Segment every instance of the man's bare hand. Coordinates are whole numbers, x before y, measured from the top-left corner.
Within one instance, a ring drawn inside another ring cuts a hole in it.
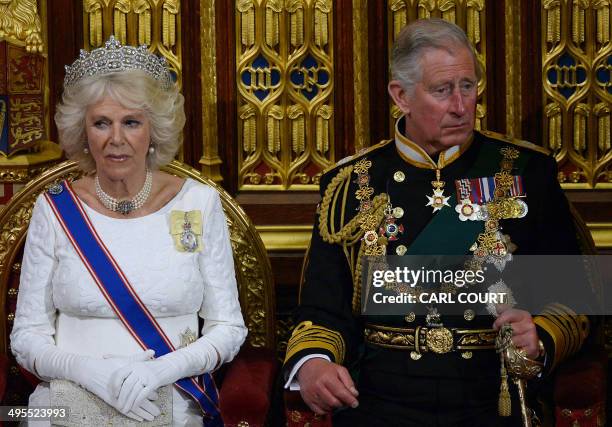
[[[522,310],[509,308],[502,311],[492,326],[498,331],[504,324],[511,324],[513,332],[512,339],[513,343],[516,347],[524,350],[530,359],[535,359],[539,356],[538,337],[535,325],[529,312]],[[498,307],[498,312],[501,311]]]
[[[298,370],[297,377],[300,387],[300,391],[303,401],[316,413],[322,415],[328,413],[334,409],[344,406],[357,407],[358,403],[357,397],[358,393],[347,369],[344,367],[321,358],[314,358],[309,360]]]

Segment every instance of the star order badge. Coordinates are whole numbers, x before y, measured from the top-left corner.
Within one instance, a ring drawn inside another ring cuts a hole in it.
[[[403,224],[398,225],[395,223],[396,219],[394,215],[394,210],[390,203],[385,210],[385,220],[383,225],[379,229],[379,234],[385,236],[389,241],[393,241],[398,240],[398,234],[403,234],[404,230]]]
[[[448,202],[450,198],[445,196],[443,188],[446,182],[440,180],[440,170],[436,168],[436,180],[431,182],[433,187],[433,194],[430,196],[426,196],[428,200],[427,206],[432,206],[434,213],[441,209],[445,206],[450,206]]]
[[[432,196],[426,196],[428,200],[427,206],[433,206],[433,212],[440,210],[445,206],[449,206],[448,201],[450,197],[445,197],[442,189],[435,189]]]

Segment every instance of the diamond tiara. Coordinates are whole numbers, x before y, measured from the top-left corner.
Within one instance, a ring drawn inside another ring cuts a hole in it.
[[[139,47],[127,46],[122,46],[120,42],[111,35],[105,46],[89,51],[81,50],[79,56],[71,66],[65,66],[66,74],[64,81],[64,88],[72,87],[83,78],[130,70],[142,70],[159,82],[164,90],[170,89],[174,83],[169,71],[166,59],[150,53],[145,45]]]

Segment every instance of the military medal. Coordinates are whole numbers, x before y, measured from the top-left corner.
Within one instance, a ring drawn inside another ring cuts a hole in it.
[[[486,262],[494,265],[500,272],[504,270],[506,263],[512,261],[512,253],[517,249],[517,245],[512,242],[509,235],[503,234],[496,229],[490,229],[490,224],[492,220],[486,222],[487,231],[479,236],[478,241],[469,249],[473,252],[477,262],[481,264]]]
[[[455,207],[455,211],[459,214],[459,218],[461,221],[465,221],[469,220],[474,221],[479,218],[480,206],[472,203],[470,199],[464,199]]]
[[[497,267],[499,271],[502,271],[506,263],[512,260],[512,254],[517,250],[517,245],[512,242],[510,236],[506,234],[497,233],[500,235],[500,239],[496,243],[496,245],[493,249],[493,253],[491,254],[494,260],[493,264]]]
[[[379,234],[385,236],[390,241],[398,240],[398,234],[402,234],[404,231],[403,225],[399,225],[395,224],[396,218],[394,214],[394,209],[388,203],[385,213],[385,220],[383,225],[379,229]]]
[[[513,176],[507,173],[498,173],[495,177],[466,178],[455,181],[457,193],[457,198],[460,202],[455,208],[461,221],[474,220],[487,221],[491,216],[499,219],[522,218],[526,216],[528,211],[527,203],[521,199],[525,196],[522,177],[518,175]]]
[[[434,213],[441,209],[445,206],[450,206],[447,201],[451,198],[445,196],[443,188],[446,182],[440,180],[440,169],[436,169],[436,180],[431,182],[433,189],[433,194],[430,196],[426,196],[428,200],[427,206],[432,206]]]
[[[477,203],[481,200],[474,200],[477,198],[472,190],[472,184],[470,179],[461,179],[455,181],[455,184],[457,192],[457,198],[460,202],[455,206],[455,210],[459,215],[459,220],[464,221],[470,220],[473,221],[480,219],[480,205]]]
[[[374,230],[368,230],[364,235],[363,239],[366,244],[366,245],[370,246],[376,244],[378,240],[378,236]]]

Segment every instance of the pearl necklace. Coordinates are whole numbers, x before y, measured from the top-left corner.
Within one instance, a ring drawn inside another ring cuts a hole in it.
[[[145,181],[142,188],[132,200],[127,199],[119,200],[109,195],[101,188],[98,175],[95,178],[95,185],[96,195],[103,205],[108,209],[114,212],[118,212],[124,215],[127,215],[133,211],[141,208],[145,203],[149,197],[152,189],[153,173],[147,168]]]

